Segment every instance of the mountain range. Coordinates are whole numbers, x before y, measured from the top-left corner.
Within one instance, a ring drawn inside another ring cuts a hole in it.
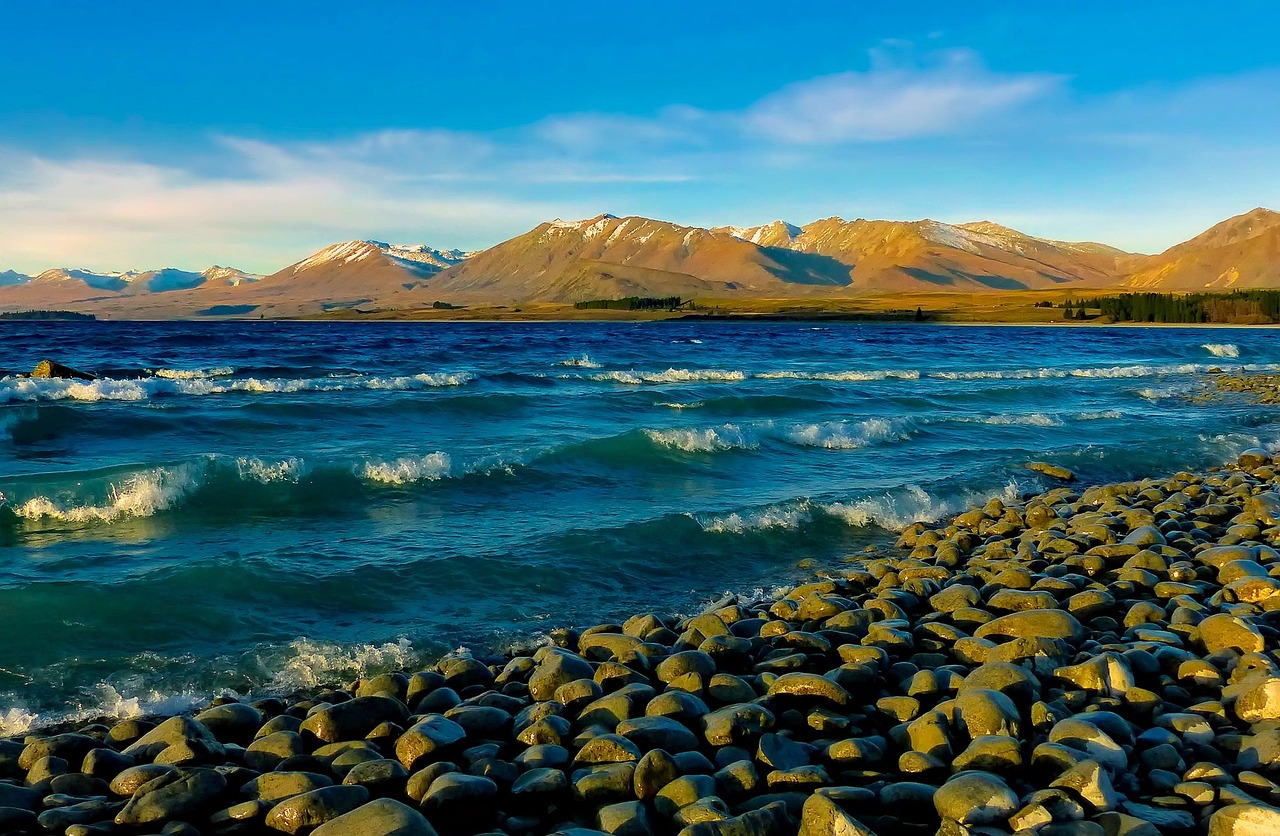
[[[800,227],[780,220],[754,227],[688,227],[661,220],[605,215],[574,222],[554,220],[478,253],[369,241],[341,241],[266,277],[216,265],[198,273],[171,268],[119,273],[57,268],[32,276],[0,271],[0,310],[59,308],[119,316],[162,317],[240,315],[287,317],[338,309],[413,310],[439,302],[485,305],[580,301],[638,295],[714,299],[847,297],[870,293],[947,291],[980,292],[1066,288],[1176,291],[1280,287],[1280,213],[1259,208],[1217,224],[1204,233],[1156,255],[1129,253],[1103,244],[1058,241],[1035,237],[989,221],[958,224],[827,218]]]

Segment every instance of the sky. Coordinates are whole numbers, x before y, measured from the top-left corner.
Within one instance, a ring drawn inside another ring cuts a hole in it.
[[[110,270],[227,265],[270,273],[332,242],[356,238],[479,250],[548,220],[634,214],[700,226],[757,224],[778,218],[801,224],[823,217],[996,221],[1045,238],[1100,241],[1135,251],[1158,252],[1254,205],[1280,208],[1280,12],[1271,0],[1231,2],[1047,0],[887,3],[879,2],[592,3],[303,1],[198,3],[0,0],[0,222],[0,269],[32,273],[59,265]]]

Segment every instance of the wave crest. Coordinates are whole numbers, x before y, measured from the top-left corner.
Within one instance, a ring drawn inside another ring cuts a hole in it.
[[[661,446],[686,452],[717,452],[738,449],[753,449],[759,445],[752,435],[737,425],[727,424],[722,427],[699,429],[647,429],[643,432],[653,442]]]
[[[1228,343],[1206,343],[1201,346],[1214,356],[1222,358],[1238,358],[1240,353],[1238,346]]]
[[[13,509],[17,516],[33,521],[50,520],[74,523],[112,523],[127,517],[149,517],[173,507],[201,485],[201,479],[194,468],[184,465],[176,467],[161,467],[135,474],[109,486],[106,498],[99,503],[77,504],[64,504],[46,496],[38,496],[16,505]]]
[[[452,458],[448,453],[437,451],[421,457],[406,457],[387,462],[367,462],[357,468],[357,475],[368,481],[393,485],[405,485],[425,481],[435,481],[449,477],[453,470]]]
[[[738,370],[708,369],[684,369],[670,368],[662,372],[630,371],[611,371],[593,375],[591,379],[600,382],[610,382],[633,385],[675,383],[686,382],[736,382],[745,380],[748,376],[745,372]]]
[[[133,379],[102,378],[94,381],[78,381],[61,379],[8,377],[0,378],[0,403],[67,400],[91,402],[106,401],[142,401],[158,396],[202,396],[235,393],[294,393],[307,391],[328,392],[348,390],[406,390],[467,385],[476,378],[469,372],[452,373],[425,373],[397,376],[350,375],[319,378],[217,378],[210,376],[181,376],[177,373]]]
[[[796,445],[837,450],[861,449],[878,443],[904,440],[910,437],[907,420],[903,419],[870,418],[858,423],[840,421],[791,426],[784,434],[784,439]]]

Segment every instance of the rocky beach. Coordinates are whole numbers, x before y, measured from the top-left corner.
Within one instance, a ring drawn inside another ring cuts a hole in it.
[[[687,618],[641,612],[620,623],[554,630],[543,645],[495,658],[459,651],[426,670],[391,673],[290,696],[241,703],[220,698],[192,716],[154,717],[47,730],[0,742],[0,828],[9,833],[272,834],[383,836],[418,834],[679,834],[683,836],[821,836],[825,834],[1265,834],[1280,827],[1280,669],[1276,655],[1280,581],[1280,457],[1254,448],[1225,467],[1078,489],[1067,485],[1015,502],[990,501],[942,523],[909,525],[894,548],[857,554],[805,584],[760,599],[730,596]]]

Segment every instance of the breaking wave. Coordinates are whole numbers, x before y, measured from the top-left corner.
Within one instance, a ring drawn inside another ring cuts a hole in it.
[[[0,403],[67,400],[93,402],[100,401],[143,401],[160,396],[198,396],[234,393],[269,393],[332,392],[351,390],[407,390],[462,386],[474,380],[476,376],[468,372],[448,373],[426,373],[396,376],[356,375],[337,375],[320,378],[228,378],[176,373],[132,379],[104,378],[92,381],[8,377],[0,378]]]
[[[1206,343],[1201,346],[1214,356],[1222,358],[1238,358],[1240,353],[1239,349],[1236,345],[1228,343]]]
[[[919,371],[910,369],[902,370],[886,369],[888,370],[856,370],[828,372],[824,371],[796,371],[788,370],[764,372],[754,376],[764,380],[779,379],[806,380],[840,382],[875,381],[890,379],[907,380],[918,380],[921,376]]]
[[[691,429],[665,429],[661,430],[647,429],[643,431],[650,440],[661,446],[686,452],[714,452],[738,449],[753,449],[758,446],[758,442],[752,434],[738,426],[729,424],[719,428]]]
[[[358,470],[360,477],[369,481],[394,485],[403,485],[426,481],[435,481],[450,476],[453,468],[452,460],[449,454],[442,452],[434,452],[425,456],[416,458],[412,457],[401,458],[388,462],[365,462]]]
[[[601,368],[602,364],[592,359],[589,354],[584,353],[581,357],[573,357],[563,360],[557,362],[556,365],[561,366],[595,369]]]
[[[841,421],[793,425],[786,430],[783,436],[785,440],[796,445],[837,450],[850,450],[864,448],[879,443],[905,440],[910,437],[910,421],[906,419],[871,418],[860,422],[853,423]]]
[[[593,375],[591,379],[600,382],[610,382],[631,385],[658,384],[692,382],[734,382],[746,380],[748,374],[739,370],[670,368],[664,371],[611,371]]]
[[[916,522],[935,522],[995,498],[1014,503],[1022,494],[1022,488],[1015,480],[1001,487],[986,492],[964,488],[952,494],[931,493],[923,487],[912,484],[885,493],[842,502],[821,502],[805,499],[760,508],[720,514],[689,514],[708,533],[742,534],[769,530],[793,530],[824,521],[834,521],[853,528],[876,526],[892,531],[900,531]]]
[[[0,709],[0,737],[19,736],[48,726],[78,724],[103,720],[123,720],[185,713],[208,703],[211,696],[224,696],[239,699],[296,692],[423,665],[432,655],[417,648],[405,637],[389,642],[348,644],[301,637],[286,643],[261,645],[242,654],[215,659],[201,671],[192,673],[189,658],[166,658],[150,652],[129,660],[129,670],[155,672],[150,675],[135,672],[81,688],[73,701],[60,709],[34,709],[15,695],[0,694],[9,707]],[[233,688],[220,683],[228,678],[236,682]]]

